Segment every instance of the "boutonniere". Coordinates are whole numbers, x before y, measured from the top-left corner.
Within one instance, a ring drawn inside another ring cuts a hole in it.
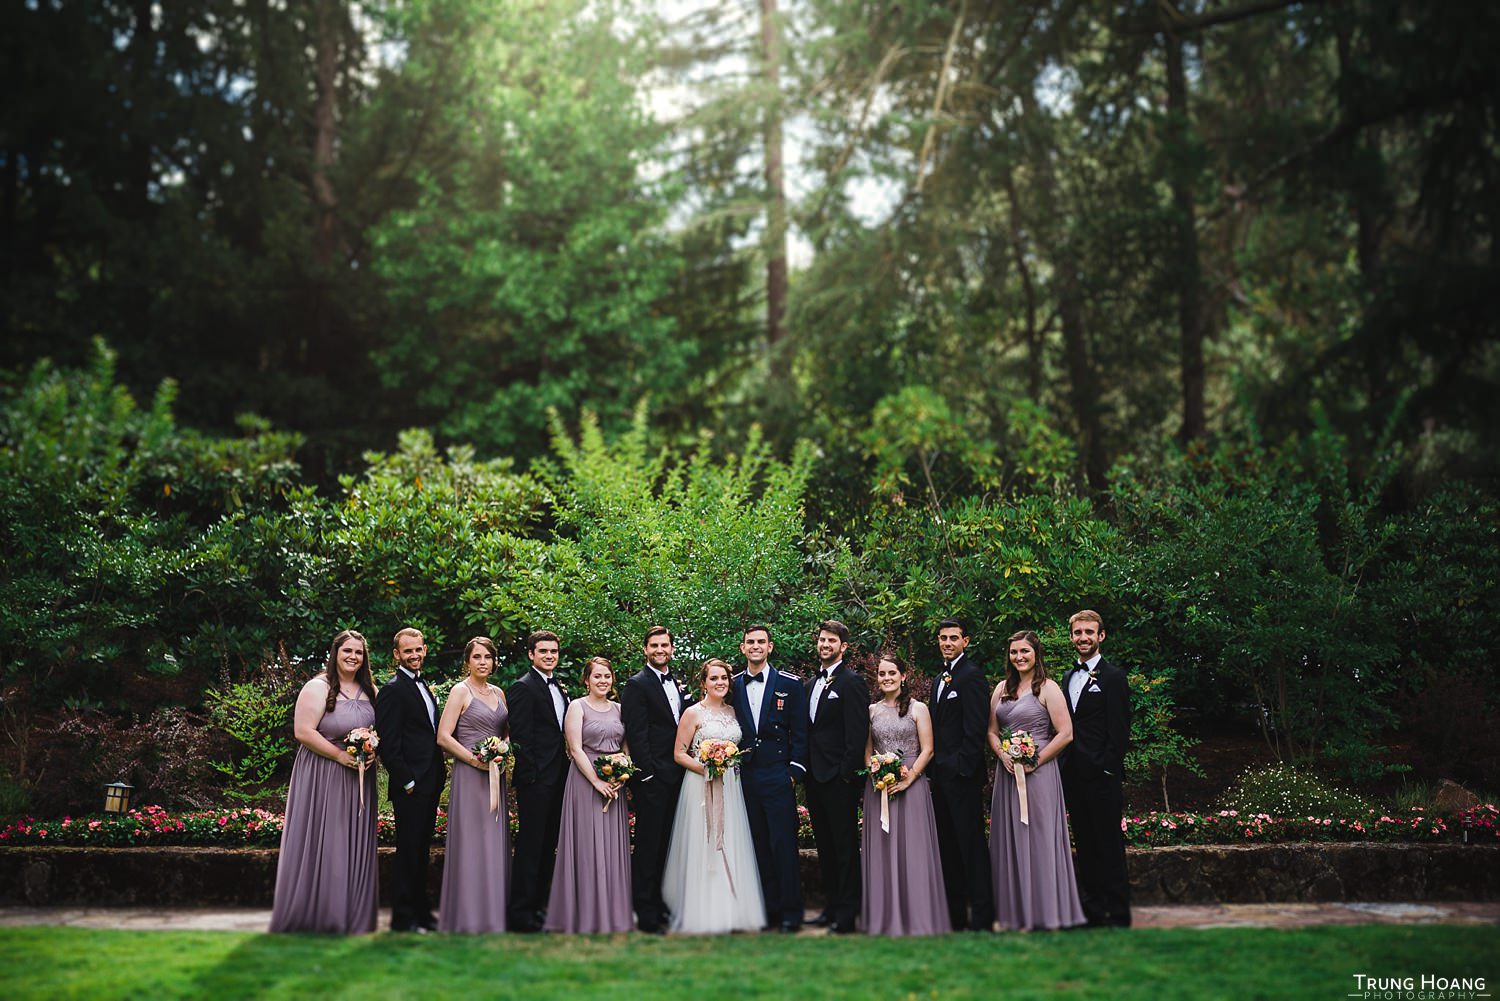
[[[1097,684],[1098,680],[1097,671],[1096,669],[1091,669],[1086,672],[1090,683]]]
[[[952,677],[951,673],[945,671],[941,676],[940,681],[944,684],[952,684]]]

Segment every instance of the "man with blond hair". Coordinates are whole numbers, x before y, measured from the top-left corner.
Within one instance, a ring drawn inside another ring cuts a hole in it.
[[[1078,659],[1062,683],[1073,724],[1073,741],[1062,755],[1062,774],[1066,806],[1076,845],[1076,877],[1083,910],[1090,926],[1128,927],[1131,923],[1128,876],[1122,827],[1124,759],[1130,731],[1130,697],[1126,672],[1104,660],[1099,648],[1106,636],[1101,614],[1088,608],[1069,617],[1070,637]]]
[[[392,930],[425,933],[437,928],[428,890],[428,867],[439,799],[445,776],[445,762],[436,745],[437,701],[420,674],[427,651],[422,632],[409,626],[396,633],[393,642],[396,672],[380,689],[375,700],[376,728],[380,738],[380,758],[389,773],[388,795],[393,808],[397,844],[392,874]]]

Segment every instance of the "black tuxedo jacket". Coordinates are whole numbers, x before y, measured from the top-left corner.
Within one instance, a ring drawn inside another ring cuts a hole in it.
[[[983,782],[986,774],[986,749],[990,692],[983,667],[964,653],[957,660],[950,672],[952,679],[938,695],[940,679],[933,684],[933,702],[930,707],[935,751],[928,771],[935,780],[965,779]]]
[[[1068,699],[1073,725],[1073,742],[1064,750],[1062,767],[1064,779],[1084,781],[1108,778],[1121,782],[1124,771],[1124,759],[1128,746],[1130,726],[1130,697],[1126,673],[1102,658],[1095,669],[1095,679],[1087,682],[1075,708]],[[1073,675],[1083,669],[1075,667],[1065,676],[1062,686],[1066,700]]]
[[[744,736],[743,744],[747,754],[744,767],[757,769],[780,768],[799,779],[806,775],[807,750],[807,693],[801,679],[779,672],[768,664],[762,673],[764,680],[750,685],[748,672],[742,672],[735,677],[732,688],[732,702]],[[761,700],[760,725],[756,726],[750,703],[751,693]]]
[[[379,690],[375,701],[376,727],[380,742],[378,754],[391,776],[387,794],[391,799],[403,795],[407,782],[415,782],[413,793],[435,794],[442,786],[443,760],[436,743],[436,730],[417,682],[398,669],[392,678]]]
[[[621,692],[621,710],[626,740],[631,758],[640,770],[633,782],[643,782],[649,779],[674,785],[681,784],[683,770],[674,760],[677,726],[666,693],[655,671],[647,666],[629,679]],[[672,681],[678,691],[682,712],[686,710],[694,701],[674,674]]]
[[[506,690],[509,730],[516,757],[513,781],[516,785],[553,784],[565,780],[568,759],[562,729],[558,722],[548,685],[542,675],[533,668],[529,669]],[[567,694],[563,692],[564,713],[569,701]]]
[[[844,664],[840,664],[821,695],[815,720],[810,719],[808,729],[808,764],[811,779],[820,782],[844,781],[857,782],[862,778],[856,773],[865,767],[864,751],[869,732],[869,689],[863,678]],[[817,673],[804,684],[810,702],[817,680]]]

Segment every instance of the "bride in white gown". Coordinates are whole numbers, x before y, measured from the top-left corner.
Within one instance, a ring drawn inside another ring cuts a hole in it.
[[[730,740],[739,745],[743,737],[732,706],[725,702],[730,688],[730,668],[724,661],[712,659],[704,663],[699,679],[704,699],[683,713],[676,736],[675,761],[686,769],[677,807],[663,880],[663,897],[671,913],[671,931],[697,934],[763,929],[765,914],[754,847],[737,768],[710,783],[705,778],[705,766],[695,757],[701,742],[708,739]]]

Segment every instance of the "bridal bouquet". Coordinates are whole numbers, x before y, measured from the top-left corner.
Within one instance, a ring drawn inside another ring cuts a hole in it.
[[[488,766],[490,793],[490,809],[493,814],[498,812],[500,802],[499,783],[502,769],[507,779],[511,777],[515,764],[515,756],[510,742],[496,735],[481,740],[471,748],[471,752],[477,757],[482,764]]]
[[[881,795],[881,830],[889,834],[889,799],[895,786],[905,777],[909,770],[902,762],[901,752],[876,752],[870,757],[866,768],[861,770],[858,774],[870,776],[874,789]]]
[[[697,759],[705,766],[705,778],[711,782],[723,776],[729,769],[738,767],[744,754],[735,742],[722,739],[705,739],[699,744],[696,754]]]
[[[1026,785],[1026,766],[1036,766],[1039,752],[1034,738],[1025,730],[1012,730],[1006,727],[1001,734],[1000,746],[1002,754],[1010,758],[1017,767],[1013,771],[1017,786],[1021,822],[1029,826],[1029,812]]]
[[[595,758],[593,764],[596,776],[608,783],[623,786],[639,769],[627,753],[615,752]],[[607,800],[602,812],[606,813],[614,800]]]
[[[344,751],[353,757],[358,766],[359,780],[359,800],[361,811],[364,803],[365,774],[367,765],[373,761],[379,744],[378,732],[372,727],[358,727],[351,730],[343,740]]]

